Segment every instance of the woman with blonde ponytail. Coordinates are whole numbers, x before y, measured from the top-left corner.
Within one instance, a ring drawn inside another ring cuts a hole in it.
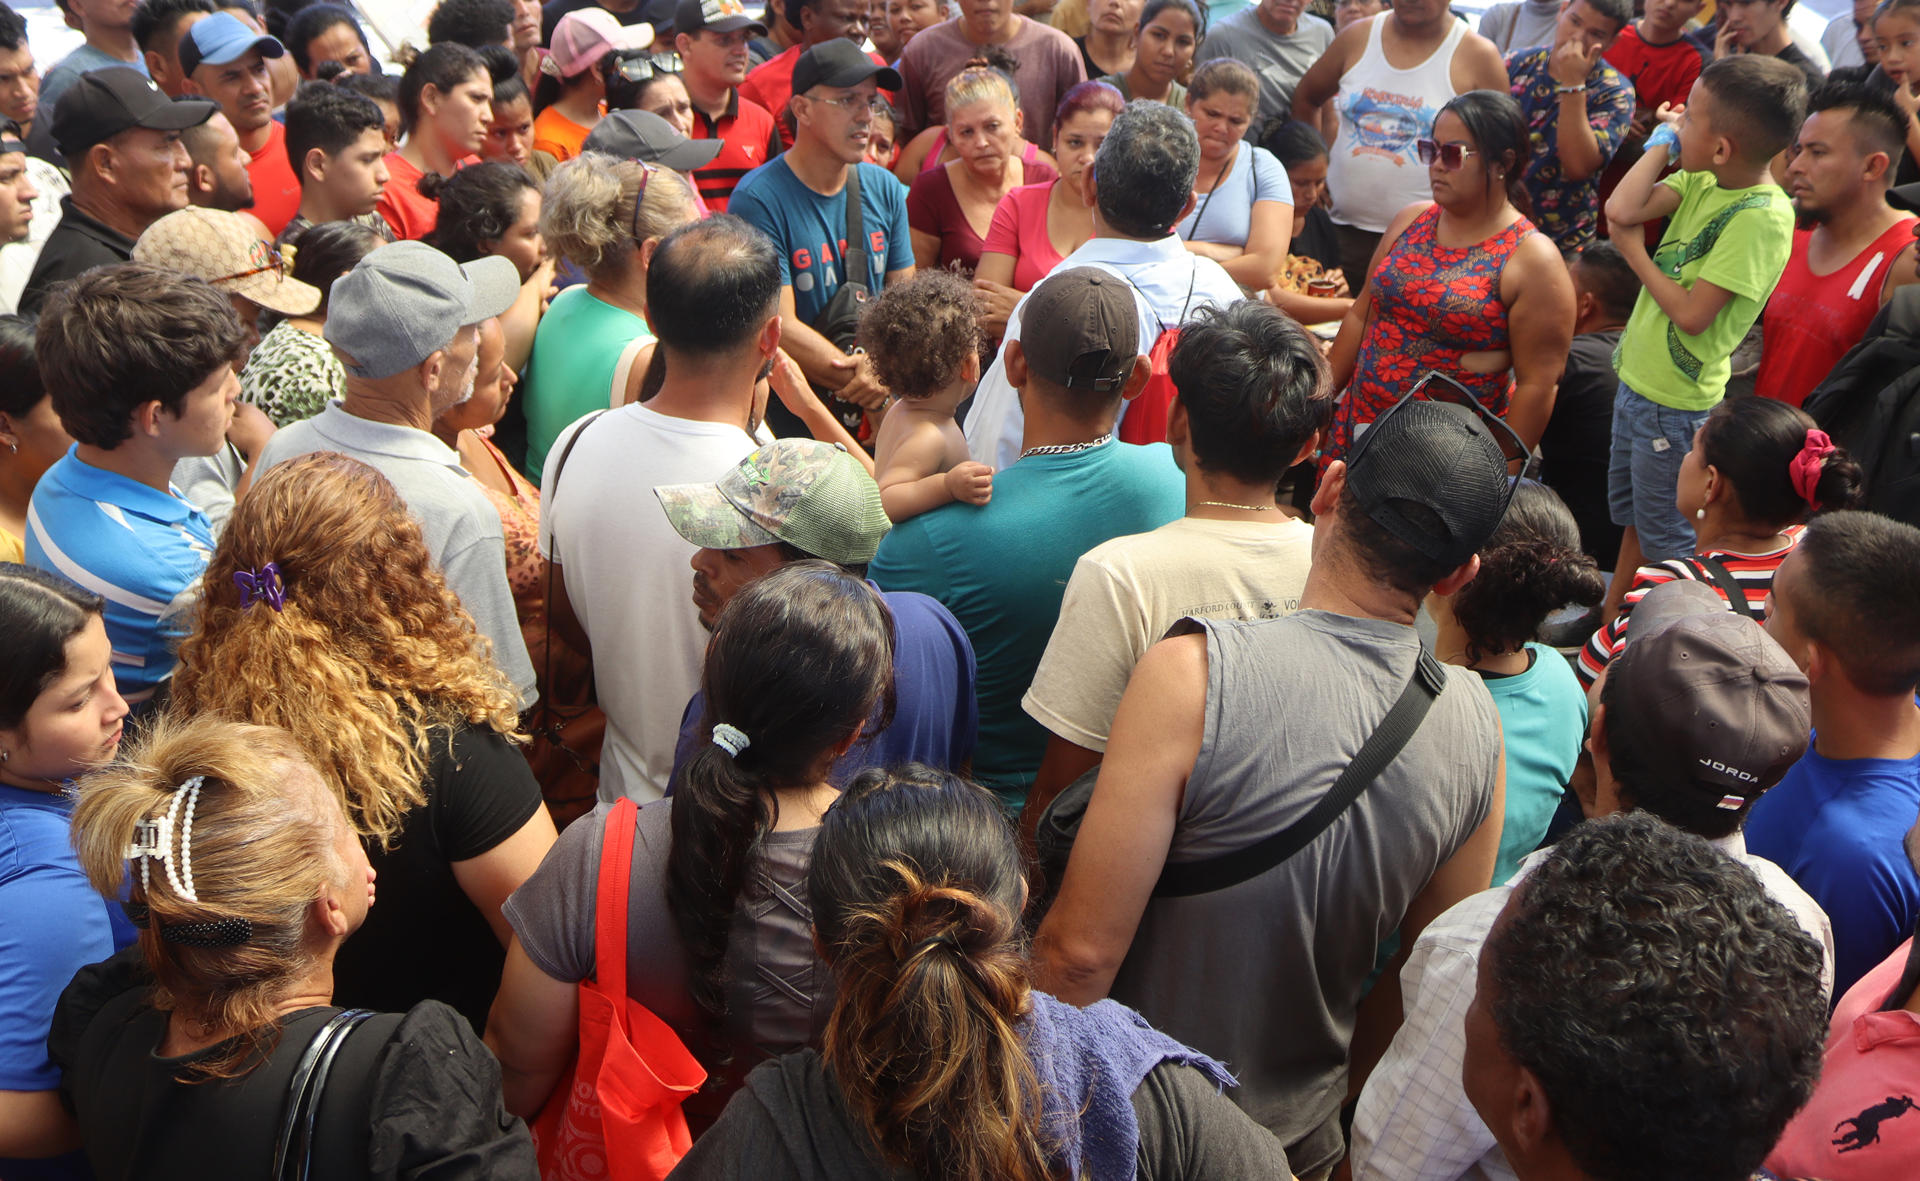
[[[290,1088],[311,1045],[338,1037],[326,1078],[316,1076],[308,1176],[343,1179],[415,1177],[532,1178],[537,1174],[527,1130],[500,1105],[498,1067],[459,1014],[439,1002],[423,1002],[404,1015],[344,1012],[332,1004],[332,966],[339,947],[364,922],[375,897],[375,874],[345,812],[292,736],[281,730],[203,718],[160,722],[112,765],[84,780],[72,830],[79,861],[96,890],[121,904],[142,929],[137,948],[82,970],[62,996],[49,1043],[95,1177],[151,1179],[276,1176],[276,1152]]]
[[[837,794],[828,773],[868,725],[884,729],[892,712],[894,625],[889,607],[865,581],[824,561],[789,562],[735,594],[716,620],[703,675],[707,745],[689,762],[677,793],[638,810],[628,911],[628,995],[668,1023],[709,1072],[707,1087],[684,1106],[696,1134],[715,1118],[747,1071],[766,1058],[819,1043],[832,1001],[830,977],[817,958],[803,897],[805,876],[821,815]],[[578,982],[594,973],[595,894],[606,815],[596,812],[571,824],[546,861],[506,907],[516,935],[486,1037],[504,1065],[509,1109],[526,1116],[539,1111],[575,1051]]]
[[[1240,1177],[1290,1178],[1282,1146],[1221,1093],[1233,1081],[1222,1065],[1152,1029],[1138,1014],[1108,999],[1080,1010],[1031,989],[1020,917],[1027,897],[1022,860],[1010,821],[991,793],[948,773],[911,764],[894,772],[871,768],[857,776],[823,819],[806,882],[816,939],[836,978],[836,998],[821,1050],[790,1054],[755,1069],[724,1114],[675,1171],[674,1178],[772,1177],[935,1181]]]
[[[390,481],[368,465],[334,452],[314,452],[277,465],[260,478],[232,515],[206,571],[196,627],[181,646],[168,711],[178,719],[209,715],[286,729],[343,805],[388,885],[386,903],[345,949],[335,969],[337,992],[346,1004],[401,1011],[427,998],[445,1001],[481,1028],[498,982],[508,932],[499,910],[509,894],[530,875],[556,836],[538,786],[519,751],[517,695],[435,563],[409,510]]]

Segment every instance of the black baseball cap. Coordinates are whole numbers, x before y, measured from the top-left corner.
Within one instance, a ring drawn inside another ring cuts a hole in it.
[[[694,140],[682,135],[663,118],[651,112],[635,110],[621,110],[607,114],[583,141],[582,150],[603,153],[653,164],[676,171],[688,172],[709,165],[725,147],[724,141],[717,139]]]
[[[740,0],[678,0],[670,24],[674,32],[691,34],[703,29],[721,33],[731,32],[744,28],[751,29],[764,36],[768,30],[763,23],[749,14]]]
[[[178,131],[203,124],[219,110],[214,102],[200,98],[172,100],[143,73],[127,67],[107,67],[82,74],[58,99],[53,113],[52,132],[56,147],[71,160],[96,145],[134,127],[160,131]]]
[[[792,94],[803,95],[816,86],[851,87],[872,78],[876,78],[880,88],[897,91],[903,88],[902,76],[890,67],[876,63],[857,45],[843,37],[835,37],[809,48],[800,55],[792,73]]]
[[[1410,548],[1449,567],[1458,567],[1477,554],[1503,518],[1512,494],[1506,455],[1485,422],[1470,409],[1457,404],[1409,397],[1378,417],[1349,451],[1346,487],[1369,518]]]

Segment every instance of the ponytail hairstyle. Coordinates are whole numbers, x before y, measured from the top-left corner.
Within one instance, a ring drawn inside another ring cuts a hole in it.
[[[496,105],[509,105],[522,99],[530,99],[530,93],[523,76],[519,59],[510,48],[500,45],[488,45],[478,50],[487,68],[493,89],[491,102]]]
[[[985,1177],[1037,1181],[1053,1176],[1038,1083],[1016,1025],[1029,1009],[1030,984],[1021,921],[1024,899],[1023,862],[1007,816],[991,793],[949,773],[912,763],[893,772],[875,767],[861,772],[827,812],[812,852],[807,888],[817,938],[835,974],[837,993],[821,1050],[855,1122],[867,1131],[886,1165],[916,1177],[948,1181]]]
[[[958,72],[947,84],[945,90],[946,110],[951,111],[976,103],[985,102],[1010,110],[1017,110],[1019,103],[1017,85],[1011,75],[992,65],[971,65]]]
[[[521,165],[500,161],[486,161],[461,169],[451,177],[425,176],[419,184],[422,195],[440,201],[440,210],[436,227],[424,240],[459,263],[471,262],[492,253],[486,246],[503,238],[519,220],[525,191],[540,192],[539,186]]]
[[[127,912],[142,929],[138,946],[155,979],[152,1004],[159,1011],[181,1013],[197,1031],[235,1039],[189,1067],[182,1081],[197,1082],[240,1077],[270,1054],[280,1034],[275,1002],[311,967],[312,951],[306,939],[309,908],[328,886],[350,890],[359,885],[338,850],[348,819],[304,757],[296,740],[284,731],[201,715],[192,719],[164,718],[155,722],[108,766],[82,779],[72,825],[72,842],[88,881],[112,904],[131,883]],[[128,862],[139,824],[161,820],[159,852]]]
[[[1559,495],[1542,483],[1524,479],[1517,484],[1507,514],[1480,551],[1480,573],[1453,596],[1452,608],[1467,637],[1467,658],[1473,662],[1516,650],[1536,637],[1547,615],[1571,603],[1588,608],[1601,602],[1606,590],[1593,559],[1582,551],[1577,524]]]
[[[364,224],[351,221],[334,221],[310,225],[290,242],[292,258],[289,268],[289,276],[318,288],[321,294],[321,302],[312,314],[324,318],[328,309],[332,283],[355,267],[364,256],[386,243],[386,238],[378,231]]]
[[[762,838],[777,821],[777,788],[806,786],[825,776],[829,760],[865,725],[877,732],[890,723],[894,700],[892,667],[896,633],[890,609],[864,581],[824,561],[808,560],[788,564],[745,587],[722,609],[708,647],[702,681],[705,704],[701,733],[718,732],[690,760],[672,807],[666,895],[687,956],[692,995],[711,1025],[711,1053],[722,1062],[728,1056],[718,1031],[728,1011],[726,961],[729,927]]]
[[[1728,480],[1740,510],[1749,523],[1778,530],[1802,522],[1814,513],[1856,507],[1862,500],[1863,476],[1859,465],[1843,449],[1829,443],[1812,418],[1801,409],[1771,398],[1744,397],[1725,400],[1714,409],[1700,430],[1701,460]]]
[[[396,101],[400,117],[402,136],[410,135],[417,126],[421,112],[421,95],[429,84],[440,92],[448,92],[476,74],[491,78],[486,62],[475,50],[457,42],[439,42],[420,52],[406,67],[400,81]]]
[[[1216,93],[1246,98],[1251,105],[1250,109],[1257,111],[1259,95],[1259,79],[1251,67],[1231,57],[1218,57],[1203,63],[1194,73],[1188,85],[1188,98],[1193,101],[1205,100]]]

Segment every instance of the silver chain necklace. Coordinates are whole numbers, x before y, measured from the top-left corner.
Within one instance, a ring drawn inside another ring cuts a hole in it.
[[[1278,506],[1274,504],[1260,505],[1249,505],[1224,502],[1202,501],[1195,503],[1195,507],[1219,507],[1227,509],[1257,512],[1274,511]]]
[[[1021,452],[1018,458],[1026,458],[1030,456],[1068,454],[1098,448],[1112,441],[1114,436],[1111,431],[1092,440],[1067,444],[1047,445],[1026,449]]]

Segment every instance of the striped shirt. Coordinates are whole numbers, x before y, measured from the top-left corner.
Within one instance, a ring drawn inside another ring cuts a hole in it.
[[[25,544],[26,564],[58,574],[105,599],[104,620],[111,647],[111,662],[120,694],[132,705],[148,700],[174,670],[176,647],[189,631],[203,573],[211,557],[215,539],[207,517],[170,487],[167,493],[79,460],[75,445],[40,478],[29,503]]]
[[[1743,595],[1749,616],[1763,619],[1775,572],[1804,534],[1804,526],[1796,525],[1782,531],[1788,544],[1763,553],[1751,554],[1711,548],[1690,559],[1671,559],[1638,569],[1632,588],[1626,593],[1620,617],[1595,632],[1581,652],[1576,670],[1583,685],[1591,685],[1625,642],[1632,610],[1647,593],[1658,586],[1678,580],[1701,581],[1711,587],[1724,603],[1728,598],[1727,592],[1701,564],[1701,559],[1710,559],[1723,566]]]
[[[713,119],[697,107],[693,111],[692,139],[721,139],[725,145],[713,161],[692,173],[699,195],[714,213],[724,213],[734,189],[747,173],[767,163],[782,151],[783,145],[772,114],[758,103],[744,97],[736,89],[729,92],[728,106],[719,119]]]

